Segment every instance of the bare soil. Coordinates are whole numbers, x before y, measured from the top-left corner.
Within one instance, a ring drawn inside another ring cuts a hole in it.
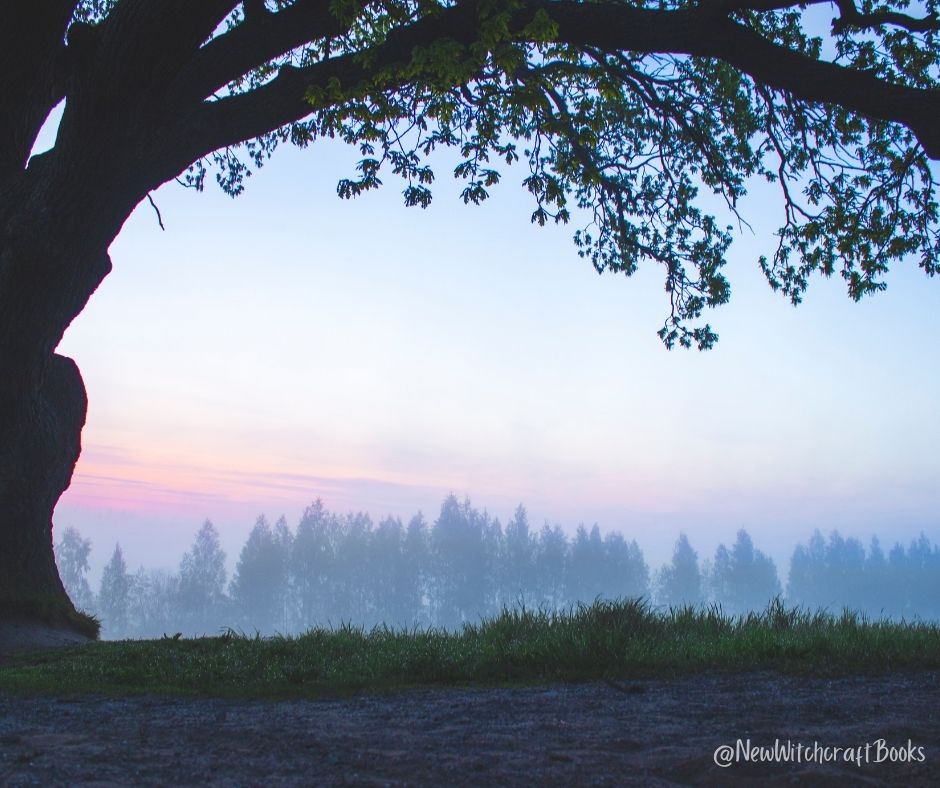
[[[940,672],[919,673],[823,680],[767,674],[712,675],[631,683],[594,683],[517,688],[469,687],[423,689],[320,700],[260,701],[155,697],[110,698],[96,697],[18,698],[0,692],[0,785],[114,784],[313,785],[561,785],[790,784],[940,785]],[[795,763],[735,763],[720,769],[712,757],[720,745],[736,746],[738,739],[756,746],[793,745],[851,748],[862,755],[862,765],[837,760]],[[893,762],[884,745],[913,756],[915,762]]]

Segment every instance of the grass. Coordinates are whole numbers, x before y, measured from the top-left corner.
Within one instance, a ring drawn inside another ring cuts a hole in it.
[[[940,668],[940,627],[934,624],[870,621],[849,612],[839,616],[786,608],[776,601],[763,613],[731,618],[714,608],[655,612],[642,599],[588,604],[559,614],[513,609],[452,634],[438,630],[365,630],[347,626],[332,630],[316,629],[297,637],[259,638],[230,633],[211,638],[100,642],[79,647],[18,657],[0,664],[0,690],[31,693],[186,694],[266,698],[307,697],[366,690],[387,690],[406,686],[634,679],[679,676],[704,672],[764,670],[830,676]]]

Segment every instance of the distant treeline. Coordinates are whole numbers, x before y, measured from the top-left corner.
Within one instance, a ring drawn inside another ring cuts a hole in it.
[[[316,625],[387,625],[395,627],[453,627],[497,613],[504,606],[557,609],[598,598],[645,597],[662,606],[720,604],[724,611],[736,614],[763,608],[783,591],[774,562],[756,547],[744,529],[730,548],[720,544],[712,560],[701,561],[684,533],[677,541],[671,562],[652,575],[637,543],[618,533],[580,526],[572,539],[556,525],[533,530],[521,505],[506,525],[450,495],[432,525],[418,513],[406,526],[399,518],[388,518],[375,525],[366,513],[339,515],[329,512],[319,500],[307,509],[293,532],[283,517],[272,526],[263,516],[257,521],[239,555],[234,575],[229,582],[216,528],[206,520],[175,573],[142,568],[130,574],[118,544],[104,571],[97,595],[87,581],[91,542],[69,527],[55,545],[62,579],[75,604],[101,618],[104,637],[155,637],[165,634],[212,634],[228,627],[250,633],[298,633]],[[859,541],[832,533],[827,541],[817,530],[807,545],[798,545],[793,555],[786,591],[787,603],[836,611],[848,607],[874,617],[940,619],[940,550],[922,536],[907,548],[897,543],[886,556],[875,538],[867,551]]]

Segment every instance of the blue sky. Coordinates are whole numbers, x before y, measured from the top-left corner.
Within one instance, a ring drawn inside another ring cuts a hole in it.
[[[711,353],[665,351],[656,335],[668,307],[659,268],[647,262],[633,278],[598,274],[575,253],[570,227],[532,227],[522,168],[508,168],[492,199],[481,207],[461,205],[446,163],[440,163],[434,203],[427,211],[403,208],[399,184],[390,174],[383,189],[348,203],[335,197],[336,180],[353,172],[356,151],[330,142],[304,151],[285,149],[249,181],[246,194],[234,201],[212,186],[202,195],[171,184],[154,193],[166,232],[145,200],[110,249],[115,269],[65,336],[60,350],[78,360],[91,399],[82,461],[57,513],[57,525],[75,525],[94,540],[99,564],[119,538],[131,564],[174,566],[203,518],[213,518],[233,553],[260,512],[296,520],[305,505],[320,495],[329,508],[406,516],[421,508],[432,520],[445,493],[466,495],[504,520],[521,500],[537,525],[548,519],[572,531],[581,520],[635,536],[654,565],[666,558],[681,527],[704,557],[743,526],[779,560],[815,528],[907,540],[921,530],[938,539],[938,377],[935,346],[940,324],[940,283],[929,280],[911,263],[890,273],[888,292],[854,305],[839,279],[815,281],[798,310],[770,291],[755,262],[759,253],[772,251],[780,207],[771,186],[760,186],[743,208],[754,229],[739,234],[728,259],[733,301],[707,315],[722,337]]]

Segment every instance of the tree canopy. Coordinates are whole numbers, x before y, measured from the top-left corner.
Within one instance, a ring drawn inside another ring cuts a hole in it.
[[[940,236],[932,159],[940,158],[937,2],[738,0],[584,2],[573,0],[246,0],[171,0],[157,4],[134,0],[52,0],[8,3],[3,12],[2,127],[1,172],[22,169],[42,121],[57,102],[67,99],[57,150],[91,142],[101,155],[96,176],[105,181],[132,165],[136,201],[174,176],[201,190],[210,171],[224,191],[236,196],[250,173],[286,141],[303,147],[322,137],[337,137],[360,148],[357,170],[338,184],[339,196],[349,198],[381,185],[386,172],[401,177],[406,204],[428,206],[435,174],[428,157],[438,148],[456,149],[464,202],[480,203],[515,162],[525,169],[522,181],[534,199],[533,222],[572,222],[576,249],[598,269],[632,274],[642,261],[661,263],[669,302],[661,337],[667,345],[710,347],[717,337],[702,312],[729,300],[730,286],[722,272],[735,223],[747,221],[742,200],[754,178],[772,181],[781,191],[778,242],[759,262],[770,284],[797,303],[815,272],[842,275],[854,300],[884,287],[883,275],[893,261],[913,256],[928,275],[937,272]]]

